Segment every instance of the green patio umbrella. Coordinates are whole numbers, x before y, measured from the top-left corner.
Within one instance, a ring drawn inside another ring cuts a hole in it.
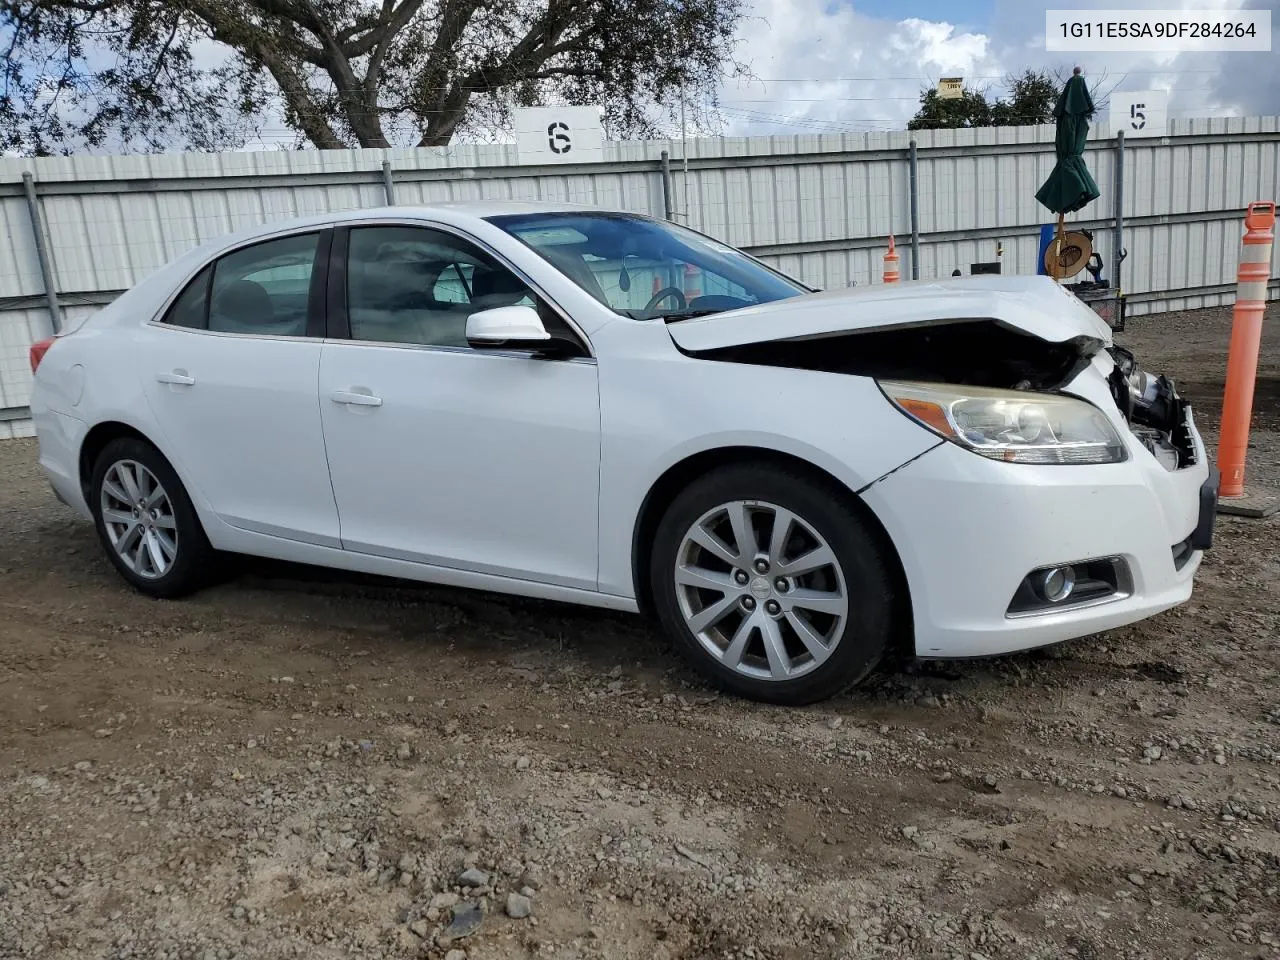
[[[1058,160],[1047,179],[1034,196],[1040,203],[1058,215],[1058,243],[1061,243],[1064,214],[1077,211],[1101,195],[1083,160],[1089,125],[1088,120],[1096,110],[1085,81],[1077,66],[1061,93],[1053,111],[1056,122],[1055,152]]]

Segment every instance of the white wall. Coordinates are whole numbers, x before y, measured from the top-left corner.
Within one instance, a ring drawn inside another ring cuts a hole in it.
[[[942,277],[973,262],[994,260],[996,240],[1002,240],[1004,273],[1034,273],[1040,224],[1052,219],[1033,197],[1053,166],[1053,126],[691,140],[687,186],[678,141],[606,143],[603,164],[518,167],[513,145],[403,150],[312,151],[24,159],[0,158],[0,241],[11,253],[0,257],[0,412],[25,406],[29,391],[28,345],[49,332],[49,321],[21,176],[33,173],[49,235],[58,293],[68,315],[91,311],[194,244],[242,227],[306,214],[384,205],[382,162],[391,162],[396,203],[422,204],[449,200],[503,198],[585,202],[663,216],[660,151],[670,151],[675,218],[748,250],[817,287],[831,288],[879,281],[887,234],[897,235],[903,278],[911,277],[908,146],[917,141],[921,278]],[[1125,152],[1125,246],[1129,253],[1121,275],[1131,314],[1231,303],[1244,205],[1280,196],[1280,118],[1171,121],[1169,137],[1128,141]],[[1092,229],[1109,278],[1114,281],[1113,234],[1116,142],[1094,134],[1085,157],[1103,195],[1067,222]],[[0,437],[26,427],[19,421],[0,420]],[[1279,244],[1273,275],[1280,276]]]

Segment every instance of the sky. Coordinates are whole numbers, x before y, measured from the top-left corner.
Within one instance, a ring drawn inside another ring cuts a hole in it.
[[[1167,90],[1170,118],[1280,115],[1280,39],[1268,53],[1096,53],[1066,54],[1045,52],[1045,10],[1073,6],[1062,0],[747,0],[747,14],[740,25],[737,58],[748,67],[749,77],[724,77],[719,94],[718,123],[690,130],[690,135],[750,135],[903,129],[918,107],[920,94],[943,76],[962,76],[967,88],[986,88],[993,97],[1004,93],[1005,79],[1030,68],[1066,77],[1074,66],[1081,66],[1101,107],[1111,91]],[[1126,9],[1271,9],[1273,33],[1280,30],[1280,0],[1094,0],[1096,4],[1126,2]],[[276,149],[294,146],[297,139],[277,110],[261,118],[245,149]],[[210,67],[225,61],[228,50],[208,40],[196,54]],[[484,140],[510,140],[511,135],[493,131]],[[118,152],[118,145],[103,145],[104,152]]]
[[[939,76],[964,76],[967,88],[987,86],[996,96],[1004,91],[1003,78],[1028,68],[1058,71],[1065,77],[1076,64],[1101,92],[1168,89],[1170,117],[1280,115],[1280,44],[1268,53],[1100,54],[1047,53],[1044,35],[1045,9],[1080,8],[1060,0],[854,0],[752,0],[751,12],[742,27],[739,55],[759,80],[725,80],[720,103],[727,135],[902,129],[917,108],[921,90],[933,85]],[[1124,9],[1226,9],[1246,7],[1272,10],[1273,31],[1280,26],[1280,0],[1128,2]]]

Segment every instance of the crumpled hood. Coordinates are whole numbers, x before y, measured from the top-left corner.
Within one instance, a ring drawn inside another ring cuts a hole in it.
[[[1048,276],[977,276],[873,285],[815,293],[693,319],[668,323],[669,334],[680,348],[694,352],[772,341],[818,338],[845,333],[932,325],[951,321],[987,319],[1055,344],[1083,337],[1097,341],[1098,348],[1112,344],[1111,328],[1091,309]]]

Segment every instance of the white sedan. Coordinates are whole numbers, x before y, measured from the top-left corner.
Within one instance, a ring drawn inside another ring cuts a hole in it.
[[[1212,533],[1217,480],[1187,405],[1167,378],[1144,373],[1091,310],[1048,278],[986,276],[816,292],[734,248],[669,222],[563,204],[486,203],[354,211],[265,226],[204,245],[169,263],[78,327],[32,347],[34,417],[42,463],[59,498],[93,521],[112,565],[139,591],[172,598],[199,587],[220,553],[245,554],[652,614],[698,671],[746,697],[796,705],[827,697],[861,680],[896,642],[922,657],[974,657],[1034,647],[1127,624],[1185,601]]]

